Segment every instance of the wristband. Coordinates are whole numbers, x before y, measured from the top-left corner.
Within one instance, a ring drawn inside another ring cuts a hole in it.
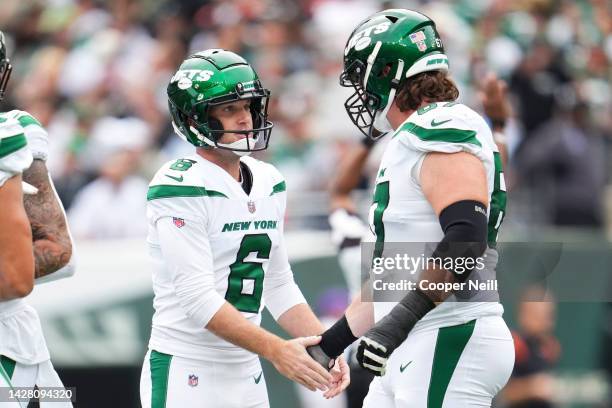
[[[335,358],[343,353],[344,349],[358,339],[355,337],[350,329],[346,316],[344,316],[339,320],[330,328],[322,334],[322,338],[319,345],[324,352],[331,358]]]

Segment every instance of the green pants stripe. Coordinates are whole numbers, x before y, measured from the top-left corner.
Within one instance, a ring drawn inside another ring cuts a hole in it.
[[[474,320],[461,325],[440,328],[439,330],[435,349],[430,382],[428,393],[428,399],[427,408],[441,408],[443,403],[445,394],[453,374],[461,355],[473,333],[476,321]]]
[[[172,356],[152,350],[150,354],[150,365],[152,389],[151,400],[151,408],[165,408],[167,396],[169,372],[172,358]]]

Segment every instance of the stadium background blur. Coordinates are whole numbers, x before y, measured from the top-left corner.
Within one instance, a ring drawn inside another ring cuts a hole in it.
[[[37,288],[29,298],[40,313],[54,363],[68,386],[77,385],[77,407],[138,407],[138,379],[152,315],[150,274],[147,269],[145,205],[148,180],[163,162],[192,152],[192,147],[172,134],[165,92],[168,80],[187,54],[211,47],[236,51],[253,64],[266,87],[272,90],[271,119],[275,124],[269,149],[258,157],[273,162],[287,179],[289,201],[286,227],[295,275],[318,314],[335,314],[346,304],[345,286],[329,236],[327,186],[344,151],[361,138],[344,112],[343,103],[349,92],[338,85],[344,44],[356,23],[373,12],[394,6],[421,11],[435,20],[450,59],[452,75],[459,85],[461,102],[480,110],[479,83],[489,70],[508,82],[515,114],[506,129],[511,161],[506,172],[510,202],[500,241],[539,241],[562,243],[562,253],[575,261],[571,272],[562,276],[591,282],[578,297],[557,295],[556,325],[548,329],[559,341],[560,349],[551,373],[556,404],[565,407],[610,407],[608,371],[612,372],[612,293],[611,271],[612,209],[612,104],[610,80],[612,73],[612,4],[605,0],[577,1],[547,0],[498,1],[250,0],[207,1],[187,0],[1,0],[0,27],[7,35],[14,70],[2,111],[14,108],[29,111],[50,132],[49,168],[67,212],[76,247],[77,277]],[[502,278],[517,286],[513,296],[501,294],[511,328],[519,330],[518,295],[531,278],[515,279],[520,263],[501,268]],[[265,366],[272,406],[298,406],[294,387]],[[369,187],[380,153],[375,152],[356,197],[364,213],[370,204]],[[510,261],[530,259],[520,247]],[[267,317],[264,325],[274,327]]]

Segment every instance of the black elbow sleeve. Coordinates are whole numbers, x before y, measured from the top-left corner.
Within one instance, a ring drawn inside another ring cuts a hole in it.
[[[480,264],[479,258],[483,255],[487,247],[487,226],[488,222],[486,206],[480,202],[472,200],[462,200],[454,203],[445,208],[440,214],[439,221],[445,235],[432,254],[433,262],[452,272],[460,282],[464,282],[475,267]]]

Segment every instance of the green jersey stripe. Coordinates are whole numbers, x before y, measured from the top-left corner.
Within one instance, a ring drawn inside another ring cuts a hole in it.
[[[165,408],[167,397],[169,373],[172,359],[171,355],[166,354],[151,350],[149,362],[150,364],[150,369],[152,390],[151,397],[151,408]]]
[[[41,123],[36,119],[30,115],[25,114],[18,117],[17,119],[21,126],[24,127],[31,125],[36,125],[42,127]]]
[[[473,320],[467,323],[454,326],[439,328],[435,349],[429,388],[427,408],[442,408],[445,394],[452,377],[453,373],[466,346],[473,333],[476,321]]]
[[[271,195],[282,192],[286,191],[286,185],[285,181],[283,181],[273,186],[273,189]]]
[[[27,145],[27,141],[23,133],[18,135],[0,139],[0,158],[7,156],[12,153],[19,150]]]
[[[16,363],[15,361],[6,356],[0,356],[0,364],[2,368],[8,377],[9,383],[12,378],[14,371]]]
[[[385,236],[385,229],[383,219],[383,215],[389,204],[390,198],[390,193],[389,180],[376,185],[373,200],[373,204],[377,204],[374,213],[373,222],[375,229],[376,240],[375,249],[373,257],[378,258],[382,256],[384,248]],[[382,169],[383,175],[385,169]]]
[[[147,200],[150,201],[155,199],[175,197],[200,197],[204,196],[213,197],[220,197],[227,198],[227,196],[220,192],[212,190],[208,190],[203,187],[188,186],[162,185],[150,186],[147,193]]]
[[[489,216],[488,227],[488,241],[490,247],[496,247],[498,231],[505,215],[507,202],[507,194],[505,190],[505,185],[501,156],[499,152],[494,152],[494,164],[495,168],[494,179],[494,188],[491,196]]]
[[[481,146],[481,144],[476,137],[476,131],[451,128],[429,129],[421,127],[413,123],[408,122],[399,129],[401,131],[407,131],[415,135],[420,139],[426,141],[434,141],[454,143],[466,143]]]

